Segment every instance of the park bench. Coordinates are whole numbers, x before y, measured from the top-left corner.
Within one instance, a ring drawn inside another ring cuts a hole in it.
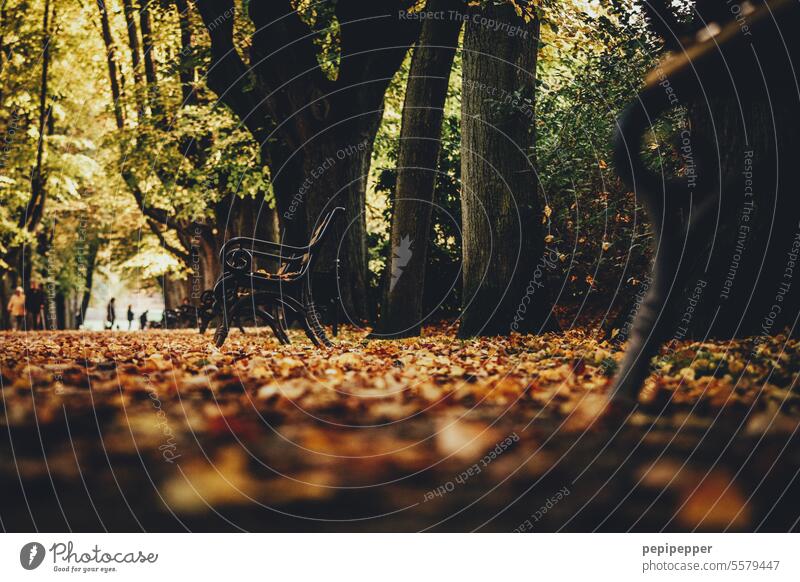
[[[213,290],[213,304],[206,316],[219,316],[220,322],[215,333],[215,343],[219,348],[224,344],[232,323],[246,318],[259,319],[272,328],[280,343],[289,344],[288,327],[294,321],[299,323],[311,341],[318,347],[333,345],[321,323],[317,306],[313,298],[311,279],[313,270],[319,258],[321,247],[332,230],[337,216],[345,209],[336,207],[322,217],[306,246],[298,247],[255,238],[237,237],[226,242],[220,251],[222,272]],[[334,331],[338,318],[338,297],[334,302]]]
[[[687,177],[668,178],[650,168],[641,153],[643,140],[661,115],[679,106],[688,106],[701,99],[704,103],[716,98],[756,90],[769,78],[769,91],[794,90],[795,82],[780,55],[796,59],[800,54],[798,41],[781,34],[776,26],[795,32],[800,24],[800,4],[795,0],[769,0],[755,6],[749,5],[746,18],[735,18],[719,23],[711,23],[691,42],[683,45],[674,42],[675,31],[659,13],[652,20],[664,28],[662,35],[673,54],[657,65],[646,77],[644,88],[620,117],[614,147],[614,159],[616,170],[642,203],[652,225],[656,247],[652,281],[639,308],[631,330],[628,347],[614,382],[612,400],[625,407],[632,407],[636,402],[639,390],[650,372],[650,362],[673,331],[675,321],[668,307],[671,292],[682,289],[689,279],[696,259],[695,250],[707,243],[715,231],[716,213],[722,192],[731,190],[733,184],[715,184],[720,170],[712,147],[691,136],[696,168],[690,183]]]

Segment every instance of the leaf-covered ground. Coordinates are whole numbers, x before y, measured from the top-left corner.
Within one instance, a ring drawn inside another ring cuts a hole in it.
[[[665,348],[646,387],[647,401],[621,430],[596,421],[620,353],[584,329],[553,335],[456,341],[450,329],[430,330],[424,338],[399,341],[366,341],[366,331],[346,329],[332,350],[318,350],[297,334],[292,346],[279,346],[266,331],[233,332],[222,351],[194,331],[1,334],[0,521],[9,530],[338,530],[572,531],[611,530],[786,530],[798,527],[800,451],[798,444],[800,344],[781,336],[731,342],[674,344]]]

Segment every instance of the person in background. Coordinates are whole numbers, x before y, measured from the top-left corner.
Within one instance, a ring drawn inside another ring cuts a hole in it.
[[[26,306],[25,295],[22,287],[17,287],[14,293],[11,297],[8,303],[7,308],[9,312],[13,329],[16,331],[20,331],[25,329],[25,322]]]
[[[115,322],[116,318],[115,309],[115,298],[111,298],[107,306],[107,329],[113,329]]]
[[[129,305],[127,312],[128,330],[130,331],[132,328],[132,326],[134,318],[134,313],[132,307],[132,305]]]
[[[188,297],[184,297],[180,308],[179,309],[179,316],[183,323],[189,327],[193,327],[197,325],[196,316],[196,309],[192,305]]]
[[[140,329],[144,331],[147,327],[148,321],[148,312],[146,309],[140,316],[139,320],[140,322]]]
[[[39,285],[37,281],[31,280],[29,292],[26,295],[26,309],[29,320],[29,324],[28,329],[35,330],[39,330],[44,329],[43,320],[43,309],[45,298],[43,289]]]

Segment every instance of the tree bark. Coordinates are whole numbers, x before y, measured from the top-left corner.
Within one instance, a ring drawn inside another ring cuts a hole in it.
[[[517,17],[512,7],[506,4],[501,6],[489,5],[482,13],[483,17],[521,28],[522,33],[513,35],[484,26],[471,19],[467,22],[464,43],[462,110],[462,204],[463,304],[459,333],[461,337],[480,335],[505,335],[512,331],[539,332],[551,321],[549,299],[545,293],[548,257],[544,252],[541,205],[538,199],[537,176],[532,159],[535,142],[534,119],[535,88],[539,22],[535,20],[527,24]]]
[[[155,57],[154,53],[155,47],[153,39],[153,35],[150,11],[149,6],[150,0],[141,0],[141,4],[139,10],[139,16],[142,38],[142,45],[144,62],[145,78],[147,82],[148,92],[148,99],[151,110],[157,121],[162,127],[166,127],[166,120],[163,118],[165,110],[162,102],[158,83]]]
[[[787,38],[776,48],[766,37],[752,43],[751,52],[759,57],[751,62],[748,58],[733,58],[724,44],[719,49],[731,65],[730,70],[702,72],[702,81],[711,91],[679,96],[690,101],[686,158],[697,164],[697,175],[714,174],[711,192],[697,192],[698,197],[718,196],[714,227],[704,243],[685,249],[681,261],[688,261],[688,282],[672,292],[666,307],[672,317],[664,334],[675,339],[716,337],[725,338],[772,334],[794,327],[800,309],[800,285],[791,281],[792,250],[800,234],[800,198],[796,195],[800,182],[795,162],[800,156],[800,118],[796,115],[800,102],[789,73],[800,50],[800,44],[791,33],[794,25],[777,18],[773,38]],[[677,35],[683,38],[691,38],[710,21],[722,25],[736,18],[727,5],[705,0],[697,4],[698,17]],[[657,27],[659,22],[676,22],[667,2],[649,4],[652,28],[668,40],[675,30]],[[673,39],[671,49],[686,50]],[[683,217],[693,210],[686,204]]]
[[[180,32],[181,48],[179,61],[180,65],[179,78],[181,85],[181,91],[184,106],[196,104],[197,98],[194,88],[194,84],[196,79],[196,72],[193,63],[193,41],[191,23],[189,14],[190,8],[189,3],[185,0],[175,0],[175,5],[177,9],[179,22]]]
[[[43,35],[42,46],[42,63],[39,102],[38,139],[36,159],[31,178],[31,196],[19,225],[31,232],[35,230],[43,214],[46,194],[45,187],[46,180],[43,174],[43,162],[45,150],[45,137],[52,108],[47,104],[48,98],[49,68],[51,59],[51,37],[52,22],[55,17],[55,10],[51,15],[51,0],[45,0],[42,28]]]
[[[451,16],[464,4],[458,0],[428,0],[425,11],[447,14],[445,19],[430,19],[425,21],[413,55],[403,108],[391,233],[391,256],[388,261],[386,282],[377,335],[381,337],[410,337],[419,335],[424,317],[423,302],[428,245],[431,234],[431,221],[442,125],[449,81],[463,20]]]
[[[79,310],[80,321],[85,323],[85,318],[88,308],[90,302],[93,284],[93,280],[98,252],[100,247],[100,238],[92,238],[88,244],[88,252],[86,253],[85,264],[84,287]]]
[[[137,106],[137,115],[139,119],[145,118],[146,110],[146,106],[144,96],[144,88],[145,86],[142,71],[141,45],[139,39],[139,33],[132,0],[122,0],[123,6],[123,12],[125,18],[134,79],[134,94]]]
[[[175,309],[181,306],[184,298],[191,298],[192,292],[192,281],[191,276],[180,280],[174,276],[170,275],[159,278],[159,281],[161,285],[164,298],[164,305],[165,309]]]
[[[97,4],[100,13],[101,31],[106,51],[106,57],[113,102],[113,108],[117,127],[120,129],[124,127],[124,117],[125,115],[121,98],[122,94],[118,74],[118,66],[116,50],[110,26],[109,18],[104,0],[98,0]]]

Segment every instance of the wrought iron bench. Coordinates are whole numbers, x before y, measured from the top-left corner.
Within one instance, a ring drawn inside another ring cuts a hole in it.
[[[238,237],[227,241],[219,253],[223,271],[213,290],[214,303],[211,309],[212,314],[219,315],[221,320],[215,334],[215,343],[219,348],[223,345],[227,337],[231,323],[247,316],[260,319],[270,326],[281,343],[289,343],[288,328],[292,321],[298,321],[309,338],[316,346],[333,346],[320,320],[318,311],[312,295],[311,274],[320,254],[320,248],[331,231],[337,217],[345,208],[337,207],[322,217],[307,246],[297,247],[254,238]]]
[[[703,244],[713,232],[719,197],[729,186],[715,183],[719,170],[716,157],[703,155],[711,150],[691,136],[696,160],[695,183],[690,187],[687,179],[668,179],[648,167],[641,153],[642,140],[660,116],[675,107],[730,94],[731,86],[738,92],[750,90],[767,75],[774,79],[792,72],[778,70],[780,59],[770,59],[770,55],[798,56],[800,42],[781,35],[776,26],[795,32],[800,24],[800,4],[795,0],[768,0],[754,7],[750,6],[745,27],[736,18],[719,24],[712,23],[688,46],[674,45],[674,55],[662,62],[648,74],[644,88],[633,104],[620,115],[614,147],[615,166],[622,179],[633,189],[647,212],[657,242],[653,278],[633,324],[628,347],[611,392],[612,402],[622,410],[635,406],[640,388],[650,372],[650,362],[670,335],[675,322],[668,309],[671,291],[679,289],[689,280],[694,258],[691,250]],[[786,79],[787,86],[795,87],[794,79]]]

